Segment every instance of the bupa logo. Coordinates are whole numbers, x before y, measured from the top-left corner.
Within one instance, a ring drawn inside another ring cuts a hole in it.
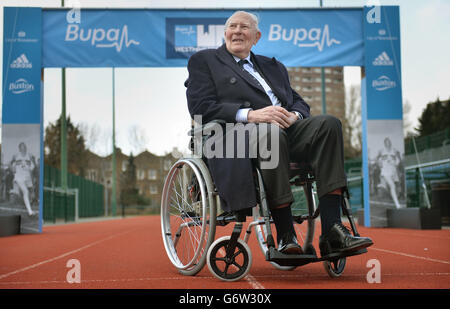
[[[289,42],[299,47],[315,47],[321,52],[326,47],[330,47],[334,44],[340,44],[342,42],[332,37],[330,33],[329,25],[325,24],[322,28],[284,28],[278,24],[271,24],[270,27],[268,38],[269,41],[277,41],[281,40]]]
[[[66,29],[65,42],[80,42],[87,43],[94,47],[99,48],[115,48],[117,52],[121,52],[123,48],[128,48],[132,45],[140,45],[140,42],[129,38],[128,29],[128,25],[123,25],[122,28],[112,28],[108,29],[100,28],[90,28],[86,29],[82,28],[77,24],[69,24]]]
[[[205,49],[216,48],[222,45],[224,41],[225,18],[166,18],[166,57],[172,59],[180,58],[184,59],[188,58],[195,52]]]
[[[372,87],[379,91],[383,91],[388,89],[395,88],[396,86],[396,82],[391,80],[389,77],[382,75],[384,76],[381,76],[375,80],[372,81]]]

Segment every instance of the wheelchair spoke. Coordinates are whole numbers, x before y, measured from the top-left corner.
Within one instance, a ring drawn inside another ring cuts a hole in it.
[[[226,275],[228,272],[228,271],[230,264],[226,262],[224,271],[222,272]]]
[[[241,271],[241,268],[242,270],[244,266],[237,263],[236,260],[233,259],[232,264],[239,270],[237,271]]]
[[[213,256],[212,261],[219,261],[226,262],[226,258],[224,257],[214,257]]]
[[[191,204],[187,201],[185,199],[180,193],[175,190],[174,191],[177,197],[177,204],[179,204],[183,205],[183,201],[190,209],[190,210],[194,210],[194,209]],[[178,201],[178,197],[181,198],[182,203],[181,203]]]
[[[244,252],[238,247],[237,250],[238,248],[237,252],[234,253],[232,257],[233,261],[235,261],[235,258],[240,254]]]

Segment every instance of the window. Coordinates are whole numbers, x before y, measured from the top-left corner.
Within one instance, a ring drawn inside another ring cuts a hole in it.
[[[169,170],[172,164],[171,160],[166,159],[164,162],[164,170],[167,171]]]
[[[145,179],[145,171],[141,169],[138,169],[137,172],[137,178],[138,180],[142,180]]]
[[[128,161],[122,161],[122,171],[126,171],[128,165]]]
[[[158,192],[158,188],[156,184],[151,184],[150,187],[150,194],[157,194]]]
[[[97,170],[91,169],[89,169],[87,173],[87,177],[89,180],[96,181],[97,179]]]
[[[157,178],[157,171],[154,169],[149,169],[148,172],[148,179],[151,180],[156,180]]]

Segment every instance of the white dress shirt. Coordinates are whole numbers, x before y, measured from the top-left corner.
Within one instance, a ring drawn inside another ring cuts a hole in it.
[[[250,55],[244,59],[248,61],[248,63],[243,64],[243,68],[248,72],[254,77],[256,78],[263,88],[274,106],[281,106],[281,103],[265,80],[255,69],[250,59]],[[248,112],[253,109],[249,108],[243,108],[239,109],[236,115],[236,122],[247,122]],[[301,114],[295,111],[294,112],[299,118],[303,118]],[[233,55],[236,62],[239,62],[241,59]]]

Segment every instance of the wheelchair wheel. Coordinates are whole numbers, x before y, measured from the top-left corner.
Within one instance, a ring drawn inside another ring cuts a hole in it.
[[[335,260],[329,261],[324,261],[323,264],[326,271],[330,277],[335,278],[340,277],[342,274],[345,268],[346,264],[346,257]]]
[[[213,183],[205,164],[201,159],[193,159],[179,159],[171,168],[164,183],[161,205],[161,225],[164,244],[167,255],[174,266],[184,275],[194,275],[202,269],[206,261],[206,253],[215,236],[216,216],[216,205],[213,193]]]
[[[215,277],[221,280],[230,282],[237,281],[247,275],[251,267],[252,261],[252,254],[247,244],[242,239],[238,239],[233,256],[229,258],[226,257],[226,250],[231,238],[230,236],[225,236],[216,240],[210,247],[207,254],[207,260],[208,268]]]

